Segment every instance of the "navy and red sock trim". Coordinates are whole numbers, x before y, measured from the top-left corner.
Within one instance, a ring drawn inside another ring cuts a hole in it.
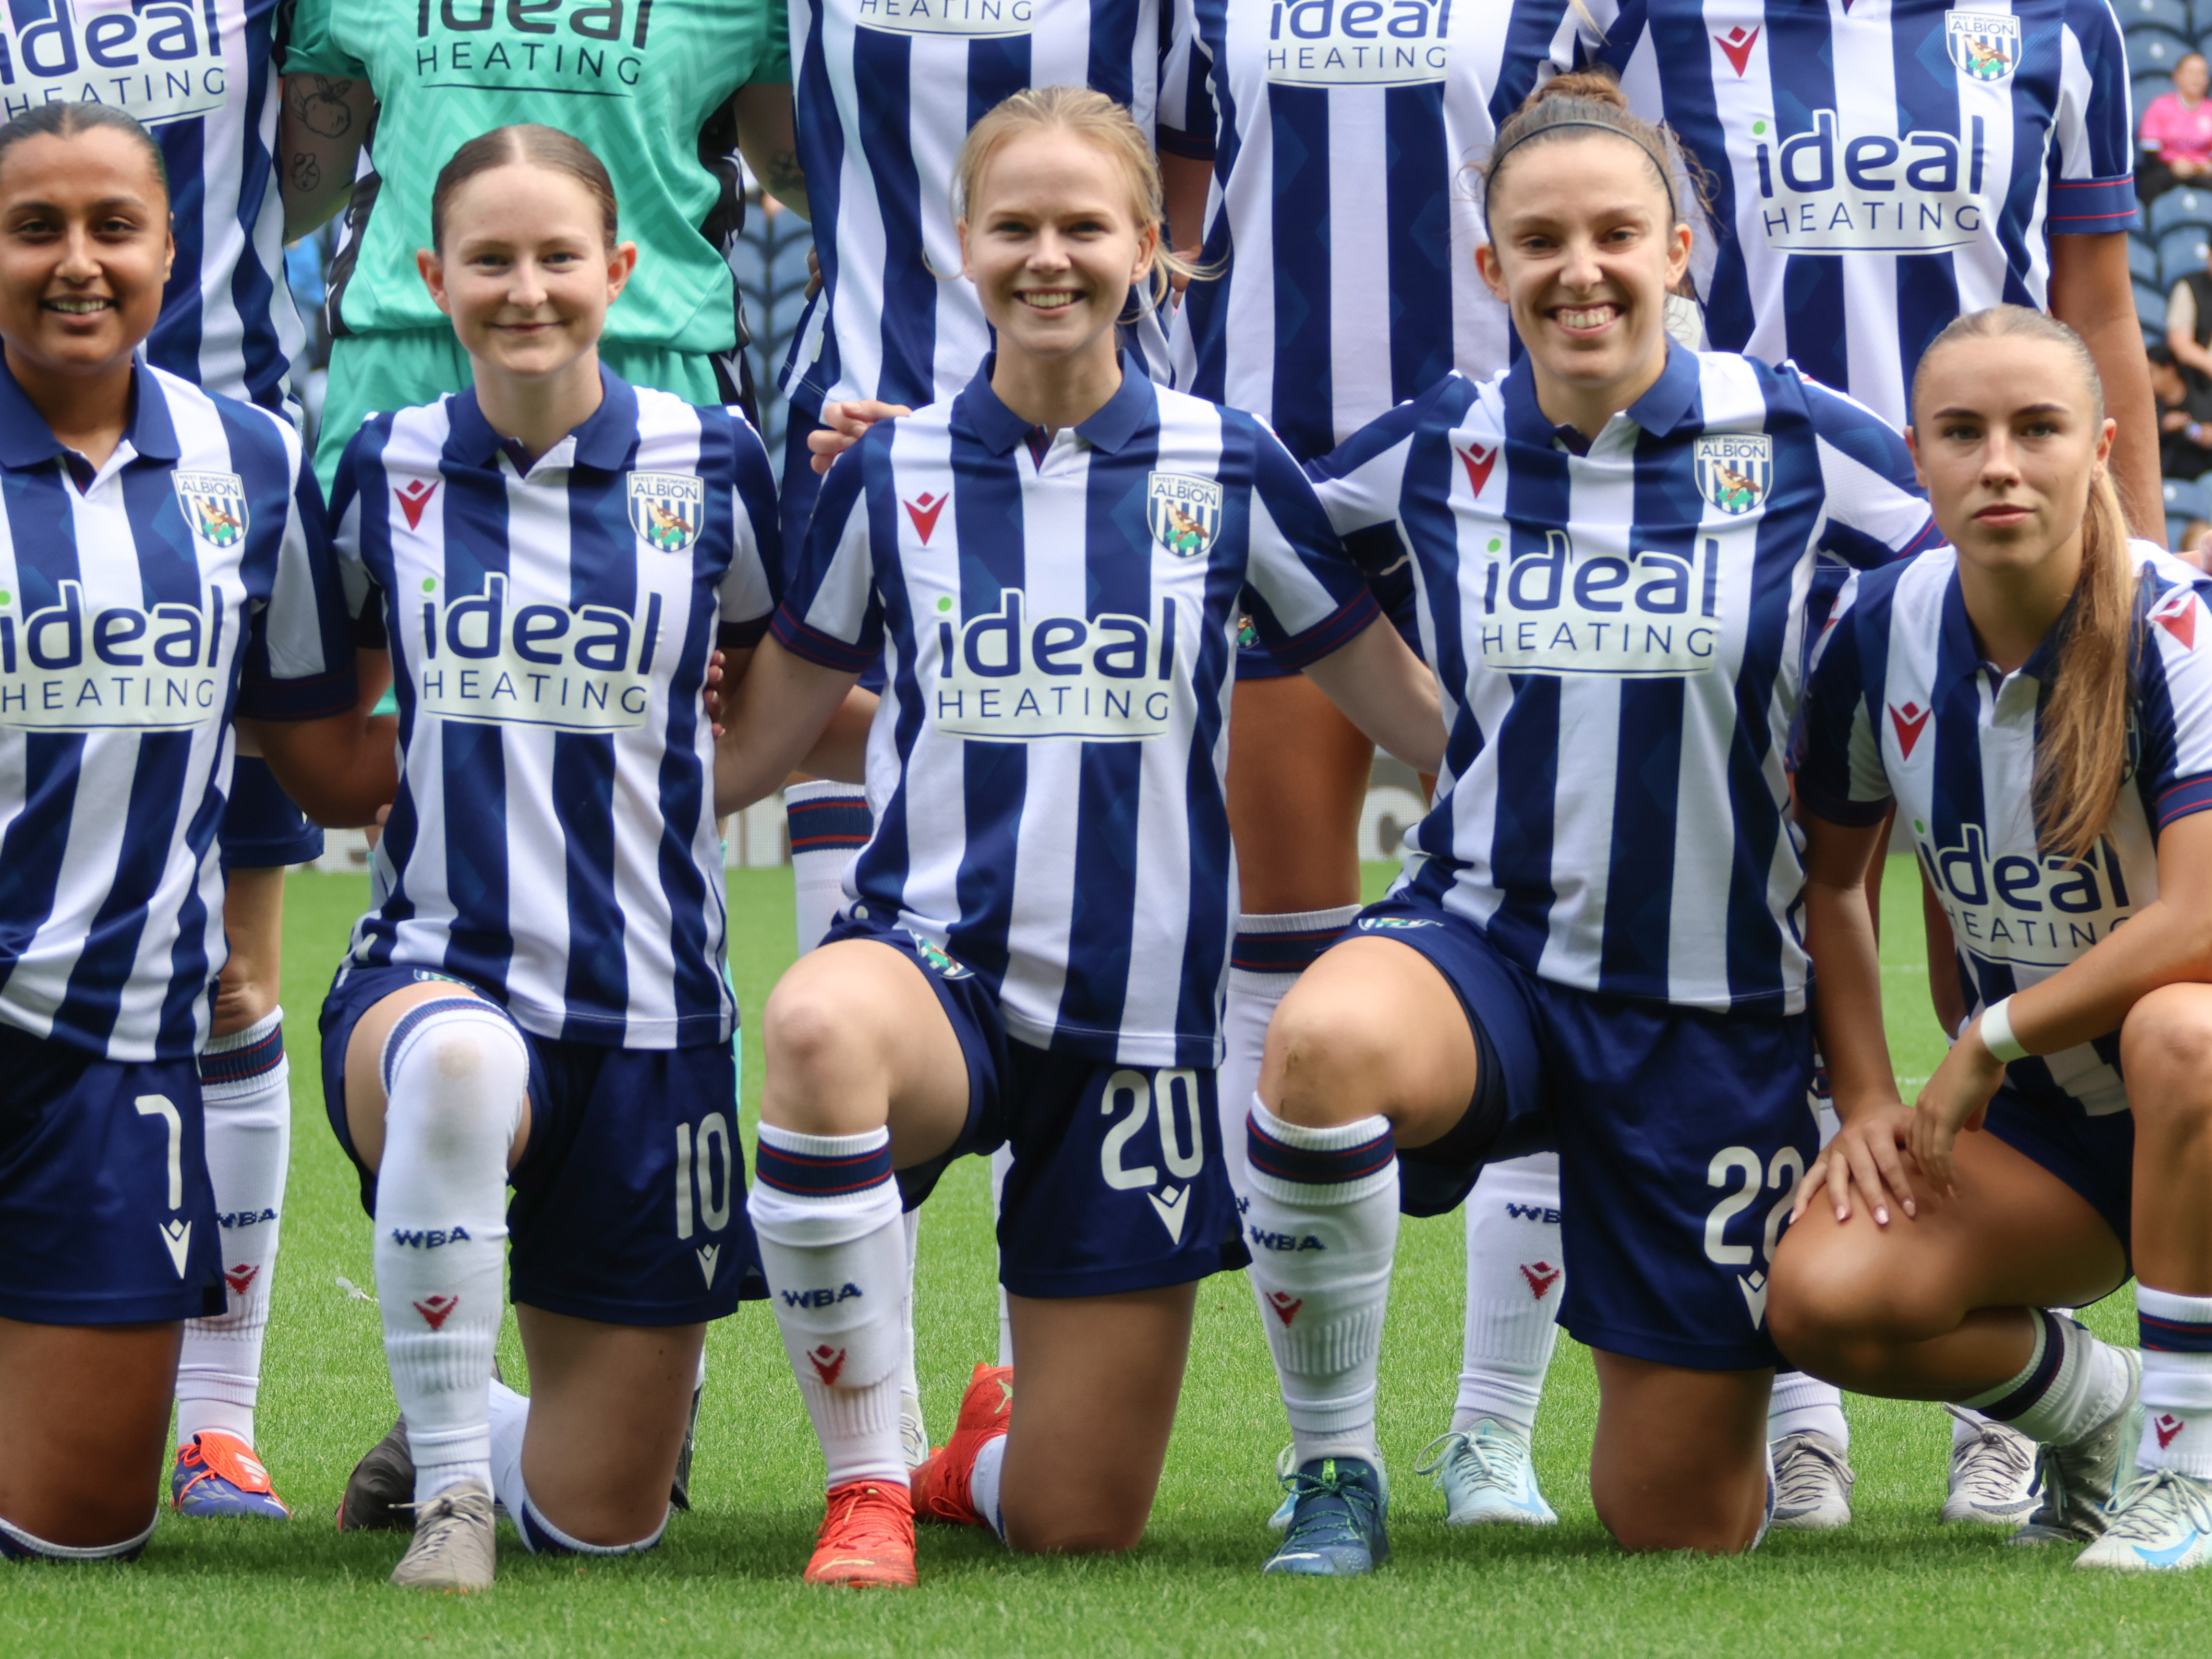
[[[1248,1157],[1251,1168],[1277,1179],[1316,1185],[1338,1185],[1366,1178],[1388,1167],[1395,1156],[1394,1135],[1387,1126],[1375,1136],[1339,1151],[1320,1151],[1295,1147],[1269,1135],[1255,1120],[1248,1120]]]
[[[248,1045],[202,1054],[198,1066],[203,1085],[235,1085],[272,1073],[283,1060],[285,1054],[282,1024]]]
[[[2063,1361],[2068,1337],[2065,1322],[2043,1308],[2033,1310],[2043,1322],[2044,1346],[2033,1372],[2021,1386],[1998,1401],[1978,1407],[1984,1416],[2001,1421],[2010,1421],[2023,1414],[2048,1392]]]
[[[2196,1354],[2212,1354],[2212,1324],[2172,1320],[2138,1311],[2139,1346],[2145,1350]]]
[[[819,799],[792,801],[787,805],[791,851],[794,858],[805,854],[830,850],[855,849],[866,845],[872,833],[872,814],[864,797],[832,797]]]
[[[757,1145],[756,1178],[769,1187],[798,1195],[823,1198],[861,1191],[891,1179],[892,1167],[888,1141],[873,1150],[848,1155],[825,1157],[778,1149],[763,1138]]]
[[[1345,934],[1345,927],[1336,927],[1272,933],[1239,932],[1235,935],[1231,963],[1236,969],[1255,973],[1301,974]]]

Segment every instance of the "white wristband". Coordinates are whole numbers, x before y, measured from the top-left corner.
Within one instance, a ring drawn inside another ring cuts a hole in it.
[[[2011,998],[2008,996],[1985,1008],[1979,1018],[1978,1031],[1985,1048],[1999,1062],[2008,1064],[2027,1057],[2027,1052],[2014,1035],[2009,1018],[2008,1007]]]

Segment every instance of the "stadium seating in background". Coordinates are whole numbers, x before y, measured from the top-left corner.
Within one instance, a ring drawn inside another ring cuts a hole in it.
[[[2163,338],[2167,289],[2137,279],[2133,284],[2137,311],[2147,341]]]
[[[2170,76],[2176,64],[2195,48],[2191,40],[2166,28],[2148,25],[2130,27],[2125,36],[2127,58],[2130,74],[2138,82],[2148,75]]]
[[[2166,518],[2169,546],[2178,548],[2183,544],[2184,533],[2189,523],[2212,521],[2212,492],[2203,482],[2168,479],[2163,482],[2162,491]]]
[[[2113,9],[2124,28],[2130,32],[2146,25],[2163,28],[2176,35],[2192,39],[2203,31],[2193,21],[2188,0],[2114,0]],[[2208,17],[2212,17],[2212,6],[2206,7]]]

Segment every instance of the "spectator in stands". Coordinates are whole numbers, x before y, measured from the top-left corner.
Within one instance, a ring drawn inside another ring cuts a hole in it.
[[[2142,154],[2136,174],[2138,201],[2145,204],[2168,189],[2212,173],[2212,99],[2207,96],[2212,76],[2204,55],[2192,52],[2184,57],[2174,67],[2172,90],[2153,100],[2142,115],[2138,136]]]
[[[2166,343],[2180,372],[2186,391],[2185,405],[2194,418],[2212,421],[2212,252],[2208,252],[2208,269],[2189,273],[2174,284],[2168,295],[2166,319]]]
[[[2187,385],[2171,349],[2163,344],[2148,347],[2152,389],[2158,407],[2162,476],[2169,479],[2193,480],[2212,470],[2212,424],[2201,420],[2191,406]]]

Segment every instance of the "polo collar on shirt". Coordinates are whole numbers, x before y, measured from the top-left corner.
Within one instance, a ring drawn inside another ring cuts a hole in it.
[[[607,472],[619,471],[629,463],[637,418],[638,399],[635,389],[602,363],[599,366],[603,393],[600,406],[568,436],[574,444],[573,464]],[[447,454],[464,463],[485,467],[494,466],[507,441],[493,429],[481,410],[473,386],[455,395],[451,406]]]
[[[1699,416],[1699,374],[1696,356],[1670,340],[1660,376],[1625,412],[1628,419],[1644,431],[1663,438],[1697,423]],[[1572,442],[1560,438],[1562,429],[1549,420],[1537,403],[1533,366],[1525,354],[1509,373],[1504,386],[1509,437],[1547,448],[1557,440],[1579,453],[1588,447],[1577,432]]]
[[[7,368],[3,354],[0,354],[0,465],[15,471],[46,465],[64,456],[65,449]],[[131,421],[125,436],[137,457],[173,463],[180,458],[181,450],[172,418],[152,372],[142,363],[134,363]]]
[[[1121,385],[1106,404],[1073,429],[1088,444],[1109,454],[1117,453],[1134,438],[1155,410],[1153,386],[1133,355],[1126,351],[1121,354]],[[988,354],[975,376],[960,395],[960,416],[969,432],[993,454],[1005,457],[1033,428],[999,400],[989,382],[996,355]]]
[[[1983,657],[1965,605],[1960,573],[1955,565],[1944,595],[1940,627],[1939,669],[1936,693],[1939,699],[1949,685],[1996,666]],[[2018,671],[2048,688],[2056,674],[2057,655],[2074,622],[2076,600],[2069,599],[2068,605]]]

